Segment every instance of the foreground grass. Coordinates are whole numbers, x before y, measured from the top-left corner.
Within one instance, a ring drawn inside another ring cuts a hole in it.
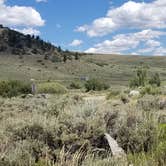
[[[0,165],[11,166],[75,166],[79,165],[88,166],[127,165],[131,164],[141,166],[151,165],[153,166],[166,164],[166,129],[164,117],[166,116],[166,107],[160,107],[160,102],[165,96],[160,96],[146,95],[142,98],[128,98],[127,102],[124,102],[124,96],[122,99],[121,94],[116,93],[115,97],[111,95],[107,100],[103,97],[91,95],[92,96],[85,96],[88,94],[72,93],[74,94],[68,93],[64,95],[47,95],[43,96],[39,94],[33,97],[29,96],[25,97],[26,98],[17,97],[9,99],[0,98]],[[121,147],[127,152],[127,158],[116,159],[111,156],[110,150],[107,142],[104,137],[104,133],[106,132],[116,139]]]

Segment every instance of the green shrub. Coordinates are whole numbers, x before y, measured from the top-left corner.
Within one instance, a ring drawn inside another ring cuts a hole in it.
[[[119,96],[120,95],[120,91],[118,90],[111,90],[107,96],[106,99],[109,100],[110,98],[114,98]]]
[[[76,82],[72,82],[70,85],[70,89],[80,89],[81,87],[81,85],[80,84]]]
[[[141,94],[143,95],[147,94],[152,95],[156,95],[161,94],[161,92],[159,88],[154,86],[148,85],[147,85],[141,89]]]
[[[159,87],[161,84],[161,82],[160,77],[158,73],[156,73],[153,75],[152,76],[149,81],[150,86],[151,85],[155,85]]]
[[[54,137],[54,133],[50,131],[43,128],[44,127],[38,124],[34,124],[32,125],[28,125],[18,129],[14,131],[13,132],[13,140],[17,141],[18,140],[25,140],[29,139],[32,140],[36,140],[42,142],[48,146],[49,147],[55,146],[56,139],[55,141]]]
[[[166,161],[166,141],[162,141],[164,142],[160,142],[157,147],[155,153],[155,157],[157,158],[159,165],[165,165]]]
[[[160,133],[159,140],[161,141],[165,141],[166,144],[166,124],[160,124],[159,127]]]
[[[12,81],[1,81],[0,84],[0,96],[5,97],[12,97],[17,96],[21,94],[26,94],[31,93],[31,88],[30,84],[25,83],[20,81],[14,80],[10,80]]]
[[[157,147],[155,151],[155,155],[158,160],[159,164],[160,165],[164,165],[165,162],[166,164],[166,124],[160,124],[159,127],[160,134],[159,135],[159,144],[158,142]]]
[[[152,149],[155,144],[156,144],[157,132],[157,126],[150,114],[144,115],[144,118],[136,115],[129,114],[127,117],[127,119],[122,122],[121,123],[117,130],[117,140],[120,146],[127,152],[138,153],[144,151],[142,152],[147,152]]]
[[[120,93],[120,98],[121,100],[124,104],[129,103],[129,99],[127,95],[123,93],[121,95]]]
[[[34,140],[24,140],[22,141],[14,142],[13,145],[15,147],[14,149],[11,145],[10,150],[7,151],[7,155],[4,156],[3,160],[7,162],[2,162],[2,166],[31,166],[30,165],[34,166],[37,161],[39,161],[40,158],[43,157],[42,154],[44,147],[46,151],[47,146],[46,146],[42,143],[38,141]],[[1,165],[1,161],[0,163]],[[9,162],[9,165],[8,164]]]
[[[109,85],[102,82],[96,79],[90,79],[92,80],[88,80],[85,84],[85,87],[87,92],[91,90],[95,91],[99,91],[108,89],[109,87]]]
[[[142,68],[138,68],[136,72],[136,76],[130,81],[130,84],[129,84],[131,88],[135,87],[144,86],[146,85],[147,79],[147,73],[146,69]]]
[[[48,82],[46,83],[42,83],[38,84],[37,88],[37,92],[40,93],[57,94],[63,94],[67,92],[67,89],[62,85],[58,83],[52,82]]]
[[[148,84],[152,86],[154,86],[154,85],[159,87],[161,84],[161,82],[159,74],[157,73],[153,74],[148,80],[147,70],[144,68],[142,67],[137,69],[135,77],[132,79],[131,79],[129,84],[130,88],[141,87],[143,87],[147,85]]]

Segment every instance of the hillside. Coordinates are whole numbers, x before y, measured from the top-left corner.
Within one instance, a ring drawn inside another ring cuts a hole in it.
[[[72,52],[67,50],[62,50],[60,46],[58,47],[55,46],[49,42],[47,42],[41,39],[40,36],[29,35],[25,35],[17,31],[11,29],[7,27],[3,27],[3,25],[0,25],[0,55],[10,56],[11,55],[18,55],[21,60],[24,56],[31,56],[35,57],[39,56],[43,59],[52,61],[53,62],[60,62],[73,59],[78,59],[81,54],[76,52]]]
[[[53,61],[59,60],[59,62],[62,58],[61,50],[50,43],[48,42],[43,41],[39,36],[29,35],[25,35],[21,33],[14,30],[12,30],[6,27],[3,27],[1,24],[0,26],[0,55],[4,55],[2,54],[9,55],[19,55],[20,58],[25,55],[42,55],[45,59],[49,59]]]
[[[80,81],[81,76],[87,76],[91,78],[96,78],[101,79],[113,85],[127,85],[129,80],[133,75],[135,68],[143,64],[147,65],[149,73],[159,72],[163,81],[166,81],[166,57],[152,57],[130,56],[106,55],[86,55],[82,57],[78,60],[72,59],[74,60],[68,60],[64,63],[65,62],[53,62],[45,59],[39,55],[33,56],[25,56],[21,59],[17,56],[4,56],[0,56],[0,80],[12,79],[25,80],[29,80],[34,77],[37,80],[54,80],[62,82],[68,84],[73,81]]]
[[[156,72],[160,73],[162,81],[166,81],[166,57],[139,56],[135,56],[105,55],[84,54],[67,51],[63,51],[60,47],[58,48],[47,42],[45,42],[37,36],[24,35],[18,32],[2,26],[0,26],[0,79],[3,80],[12,79],[25,80],[29,80],[33,78],[40,81],[54,80],[62,82],[65,84],[68,84],[73,81],[80,81],[81,76],[82,77],[97,78],[105,81],[112,85],[127,85],[129,80],[133,76],[133,72],[138,66],[143,65],[147,67],[149,72],[152,73]]]

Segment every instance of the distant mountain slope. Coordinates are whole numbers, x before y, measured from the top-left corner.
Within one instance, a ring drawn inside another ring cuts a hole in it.
[[[133,77],[135,71],[138,66],[143,65],[147,67],[150,74],[154,73],[156,72],[160,74],[162,81],[166,83],[166,57],[141,56],[111,55],[89,54],[79,53],[68,51],[64,51],[58,48],[47,42],[45,42],[38,37],[28,35],[24,35],[16,31],[0,26],[0,80],[12,79],[25,80],[27,81],[33,78],[40,81],[54,80],[63,82],[68,85],[74,81],[79,81],[85,83],[79,79],[86,76],[90,78],[96,78],[104,81],[112,86],[121,85],[128,85],[129,80]]]
[[[49,43],[45,42],[42,40],[41,40],[39,36],[24,35],[24,34],[18,32],[2,26],[0,26],[0,51],[2,52],[6,52],[14,54],[42,54],[46,52],[51,52],[56,49],[54,46]]]
[[[29,35],[25,35],[19,32],[10,29],[1,25],[0,26],[0,54],[14,55],[19,55],[20,57],[24,55],[42,55],[44,59],[49,59],[53,61],[59,61],[63,60],[64,52],[60,47],[56,47],[50,43],[48,42],[43,41],[39,36]]]

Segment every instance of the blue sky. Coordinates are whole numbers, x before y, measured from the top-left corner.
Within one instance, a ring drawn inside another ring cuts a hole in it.
[[[60,46],[64,49],[86,51],[84,52],[101,53],[134,54],[145,55],[166,55],[166,17],[165,13],[166,9],[166,0],[135,0],[131,1],[123,0],[53,0],[0,0],[0,23],[27,34],[27,33],[39,35],[45,40]]]

